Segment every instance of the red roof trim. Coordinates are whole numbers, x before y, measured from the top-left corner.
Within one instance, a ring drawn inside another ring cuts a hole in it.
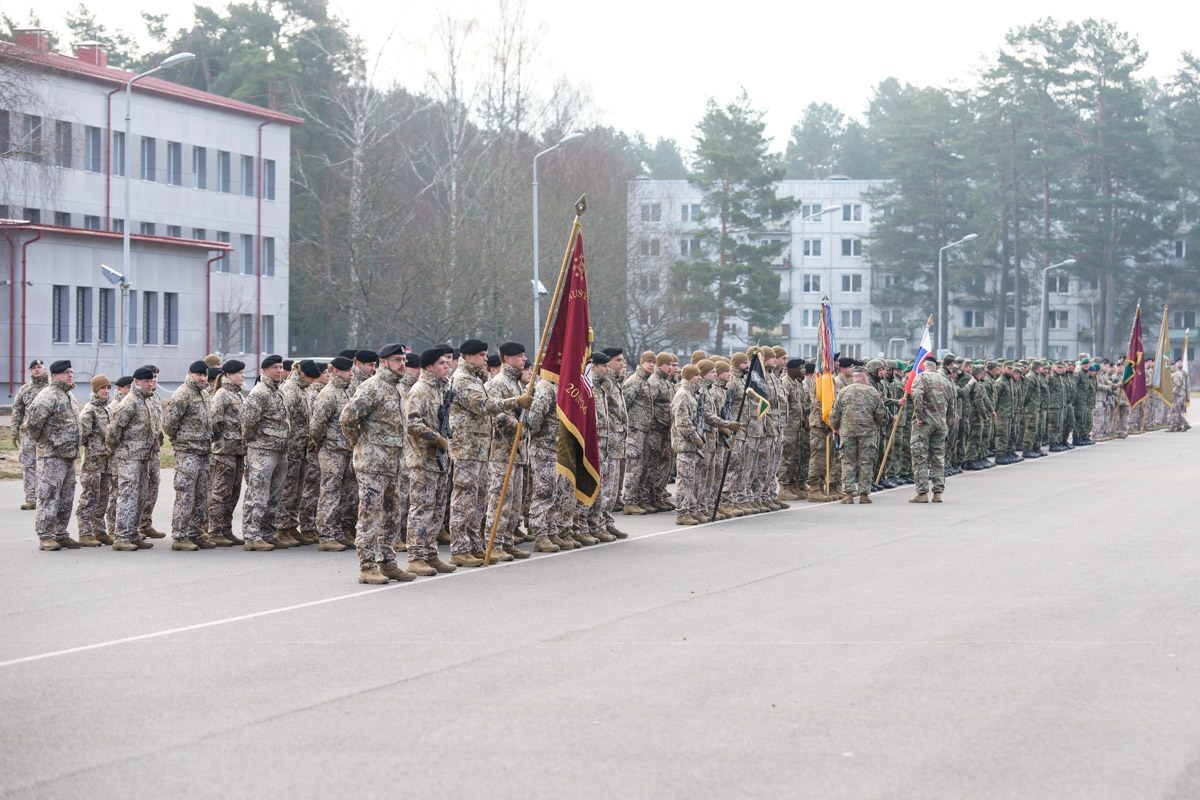
[[[0,221],[0,229],[16,231],[27,230],[75,236],[123,241],[123,233],[119,232],[43,224],[25,223],[10,221]],[[161,244],[213,251],[232,251],[232,244],[207,240],[201,240],[130,233],[130,241],[151,244]]]
[[[303,125],[306,121],[298,117],[191,88],[183,85],[152,77],[140,79],[134,87],[138,90],[187,102],[204,105],[286,124]],[[111,67],[101,67],[76,58],[55,53],[37,51],[0,41],[0,56],[122,88],[135,73]]]

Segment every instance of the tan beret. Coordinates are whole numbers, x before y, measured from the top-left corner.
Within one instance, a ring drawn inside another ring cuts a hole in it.
[[[785,358],[787,354],[785,349],[781,346],[774,346],[773,348],[774,354],[776,358]]]
[[[732,366],[737,367],[749,360],[749,356],[747,354],[740,352],[732,354],[731,361]]]
[[[656,361],[656,353],[653,351],[644,351],[641,355],[639,363],[644,363],[648,361]]]
[[[717,367],[711,359],[704,358],[694,363],[699,369],[702,376],[706,375]]]
[[[707,358],[707,354],[702,350],[695,350],[691,356],[691,363],[696,364],[702,359]]]
[[[91,388],[93,392],[98,392],[100,389],[111,386],[111,382],[104,374],[98,374],[93,377],[91,381]]]
[[[688,381],[692,378],[701,375],[700,370],[695,364],[689,364],[683,367],[681,374],[684,381]]]
[[[656,365],[660,367],[673,362],[673,357],[671,354],[663,352],[658,354],[655,359]]]

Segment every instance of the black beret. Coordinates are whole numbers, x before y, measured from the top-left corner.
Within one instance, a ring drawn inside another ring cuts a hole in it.
[[[519,343],[510,341],[500,345],[499,352],[501,356],[513,356],[520,355],[525,353],[525,347]]]
[[[442,350],[446,354],[452,354],[456,352],[456,348],[451,345],[447,343],[442,343],[436,346],[436,347]]]
[[[346,349],[339,352],[337,356],[352,360],[353,360],[357,351],[356,349]]]
[[[333,359],[330,363],[335,370],[346,371],[352,369],[353,365],[353,362],[350,357],[339,355]]]
[[[499,355],[495,354],[490,354],[487,359],[487,366],[491,368],[497,368],[501,366],[501,360]]]
[[[244,362],[234,359],[230,359],[222,364],[221,369],[223,373],[228,374],[243,372],[246,366]]]
[[[265,357],[260,364],[260,369],[265,369],[277,364],[282,364],[283,358],[277,354],[273,354]]]
[[[420,366],[423,368],[430,366],[437,362],[440,358],[448,354],[441,346],[428,349],[422,352],[420,358]]]
[[[218,367],[210,367],[207,371],[207,379],[211,382],[215,380],[217,376],[223,374],[221,369]]]
[[[409,351],[406,356],[406,366],[409,368],[420,368],[420,354],[413,351]]]
[[[814,374],[815,372],[816,366],[814,362],[805,362],[804,369],[806,374]]]
[[[610,359],[618,356],[623,355],[623,348],[615,347],[606,347],[601,351],[610,357]]]
[[[932,361],[936,362],[937,360],[936,356],[932,353],[927,353],[922,360],[922,364],[926,361]]]
[[[389,343],[391,344],[386,344],[379,350],[379,358],[385,358],[394,355],[403,355],[405,351],[404,345],[399,343]]]
[[[602,351],[591,354],[591,363],[601,365],[607,364],[611,361],[611,357]]]
[[[64,359],[53,362],[50,366],[49,370],[51,374],[60,374],[73,367],[71,363],[68,359]]]
[[[136,369],[133,373],[133,379],[138,380],[151,380],[154,376],[154,372],[152,367],[148,366],[143,366]]]
[[[44,364],[43,360],[39,359],[35,359],[30,363],[29,368],[31,369],[37,366],[45,365]]]
[[[475,338],[465,340],[460,346],[459,351],[465,355],[474,355],[486,351],[488,346],[487,343]]]
[[[363,350],[358,350],[354,355],[354,359],[359,362],[364,364],[371,363],[379,363],[379,355],[374,351],[365,349]]]
[[[188,369],[189,374],[203,374],[207,375],[208,365],[202,360],[198,360],[191,363]]]
[[[300,368],[304,375],[314,379],[320,377],[323,370],[315,361],[307,359],[300,361]]]
[[[786,366],[788,368],[802,368],[805,363],[803,358],[792,358],[787,361]]]
[[[130,385],[133,380],[132,376],[122,376],[115,381],[115,385],[118,387],[125,387]]]
[[[449,352],[453,359],[460,359],[460,348],[452,348]]]
[[[523,369],[531,369],[534,363],[527,358],[525,358],[524,362]]]
[[[282,359],[282,364],[285,370],[289,372],[291,371],[295,363],[295,359]]]
[[[848,357],[839,357],[837,360],[838,367],[845,368],[851,367],[855,365],[855,359]]]

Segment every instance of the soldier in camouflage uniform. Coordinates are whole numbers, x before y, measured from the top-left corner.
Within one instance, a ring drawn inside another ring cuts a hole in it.
[[[82,440],[78,406],[72,394],[74,373],[70,361],[62,360],[50,364],[50,382],[26,407],[22,427],[37,444],[37,504],[35,526],[40,550],[78,549],[82,544],[69,537],[67,529],[71,514],[75,485],[75,463]]]
[[[937,369],[936,359],[931,354],[926,356],[925,370],[914,378],[910,399],[913,417],[912,450],[916,494],[909,503],[924,503],[929,501],[928,494],[932,487],[933,502],[941,502],[945,479],[945,444],[948,430],[957,423],[953,402],[958,390],[946,375]]]
[[[287,462],[283,494],[274,519],[276,538],[282,535],[302,545],[316,544],[318,540],[301,533],[301,528],[312,530],[314,520],[302,520],[300,514],[301,499],[306,485],[311,480],[307,473],[310,436],[309,426],[311,410],[308,399],[308,392],[323,370],[314,361],[307,359],[293,363],[292,374],[281,383],[280,391],[287,413],[290,431],[285,451]]]
[[[700,371],[698,367],[690,363],[684,367],[681,373],[681,381],[671,402],[672,423],[671,432],[671,446],[676,458],[676,525],[694,525],[705,519],[700,508],[700,499],[698,495],[701,468],[705,445],[699,414]]]
[[[874,482],[879,430],[890,424],[892,417],[885,411],[882,395],[869,381],[866,368],[854,368],[853,382],[836,395],[829,419],[830,426],[838,432],[841,448],[843,504],[852,504],[857,493],[860,504],[872,502],[869,495]]]
[[[109,396],[112,388],[109,379],[103,375],[95,375],[91,381],[92,395],[80,414],[81,442],[86,449],[86,454],[81,460],[79,474],[81,492],[77,509],[77,518],[80,543],[85,546],[111,545],[114,541],[105,530],[105,515],[112,486],[110,467],[105,438],[110,417]]]
[[[203,360],[191,363],[185,380],[169,399],[162,420],[163,432],[171,438],[175,453],[174,486],[175,496],[172,517],[173,551],[193,551],[218,547],[204,536],[204,513],[211,487],[212,430],[209,407],[202,396],[207,384],[207,365]]]
[[[372,377],[360,384],[359,389],[342,410],[339,420],[342,432],[353,445],[353,464],[359,487],[359,515],[357,525],[356,548],[360,567],[359,584],[387,584],[390,580],[407,581],[415,579],[416,574],[403,570],[397,563],[395,541],[398,534],[397,495],[400,474],[404,470],[406,430],[404,408],[407,397],[399,382],[404,372],[406,360],[403,345],[387,344],[379,352],[382,365]]]
[[[14,399],[10,426],[13,446],[18,450],[23,473],[23,485],[25,502],[21,506],[21,510],[33,510],[36,506],[37,480],[37,444],[23,430],[23,423],[27,408],[38,394],[48,385],[49,379],[43,360],[35,359],[30,363],[30,380],[21,386]]]
[[[505,411],[496,416],[493,423],[488,470],[487,514],[485,530],[489,535],[495,521],[501,492],[518,424],[518,415],[512,411]],[[523,430],[511,470],[500,521],[496,528],[496,539],[494,545],[516,559],[528,558],[530,553],[517,548],[514,536],[519,522],[524,493],[524,467],[528,464],[527,437]],[[502,365],[499,371],[485,383],[485,393],[493,401],[507,401],[521,396],[526,390],[521,380],[525,361],[525,348],[517,342],[506,342],[499,347]]]
[[[788,394],[783,382],[783,373],[786,360],[786,350],[780,346],[764,349],[767,360],[766,378],[771,395],[769,399],[771,405],[765,429],[767,443],[766,462],[759,474],[760,494],[765,504],[774,510],[780,510],[790,507],[779,499],[778,476],[784,448],[784,433],[790,413]]]
[[[986,431],[994,416],[994,409],[987,380],[986,370],[981,362],[970,365],[970,371],[975,382],[969,393],[965,407],[970,416],[964,468],[973,471],[978,471],[992,466],[987,459]]]
[[[142,497],[141,514],[139,525],[142,536],[153,539],[164,539],[167,533],[154,529],[152,517],[160,491],[161,475],[161,466],[160,453],[164,440],[161,430],[161,422],[166,403],[157,392],[159,371],[156,366],[150,365],[153,372],[153,381],[149,400],[159,422],[159,435],[151,442],[151,454],[146,463],[147,476],[145,488]]]
[[[309,543],[316,543],[320,541],[317,523],[321,476],[318,449],[311,441],[309,424],[304,432],[306,439],[306,452],[303,483],[298,513],[299,533]],[[330,382],[331,374],[327,364],[317,363],[319,374],[305,392],[304,400],[311,421],[311,414],[321,390]],[[407,487],[406,485],[401,507],[406,519],[407,505]]]
[[[105,528],[110,539],[115,535],[115,524],[117,487],[116,466],[112,458],[107,458],[110,487],[105,514]],[[108,404],[108,421],[111,422],[112,415],[120,403],[130,392],[133,380],[132,376],[126,375],[118,378],[113,384],[113,391]]]
[[[210,421],[212,436],[212,455],[210,461],[210,487],[207,532],[209,540],[223,548],[245,542],[232,531],[232,518],[242,487],[246,449],[242,430],[244,363],[235,359],[229,359],[221,366],[222,372],[217,378],[210,403]]]
[[[1044,417],[1044,404],[1049,390],[1044,383],[1041,362],[1034,360],[1025,378],[1027,389],[1023,409],[1024,419],[1023,458],[1037,458],[1046,454],[1041,451]]]
[[[442,524],[444,485],[448,478],[450,444],[442,430],[449,431],[445,406],[446,395],[450,388],[448,380],[450,357],[441,347],[426,349],[420,356],[421,375],[408,395],[405,412],[409,445],[405,455],[410,484],[409,519],[407,549],[410,572],[424,576],[437,575],[438,569],[431,563],[438,562],[437,536]]]
[[[649,380],[654,371],[656,355],[653,351],[645,351],[641,356],[639,364],[623,382],[622,394],[629,419],[629,434],[625,449],[625,476],[622,489],[623,513],[630,515],[641,515],[657,512],[657,508],[651,501],[650,487],[652,456],[648,450],[651,431],[654,426],[653,401],[650,393]]]
[[[1053,362],[1047,377],[1047,432],[1046,436],[1050,452],[1059,452],[1067,449],[1063,443],[1064,413],[1067,403],[1064,365],[1060,362]]]
[[[650,460],[647,490],[647,496],[643,500],[649,503],[658,511],[673,511],[676,506],[671,502],[666,488],[671,474],[673,461],[671,447],[671,403],[676,386],[673,377],[678,374],[678,358],[672,354],[663,352],[656,357],[656,371],[648,378],[648,390],[650,395],[652,412],[652,425],[647,441],[647,450]]]
[[[1074,399],[1076,424],[1073,440],[1076,445],[1094,445],[1092,438],[1094,420],[1093,416],[1098,390],[1099,363],[1093,363],[1088,354],[1081,354],[1078,369],[1075,375],[1075,384]]]
[[[568,550],[581,545],[572,538],[569,519],[565,528],[560,528],[560,523],[566,516],[556,501],[559,480],[556,471],[556,451],[559,426],[556,410],[557,386],[545,378],[537,378],[532,404],[527,416],[527,426],[530,432],[529,457],[532,475],[533,493],[530,509],[530,531],[535,537],[534,552],[556,552],[561,549]]]
[[[351,396],[349,386],[352,375],[353,362],[345,356],[337,356],[330,363],[331,376],[328,383],[319,393],[312,409],[309,426],[309,434],[313,448],[317,451],[320,475],[319,499],[316,518],[319,541],[318,550],[336,552],[348,549],[340,524],[345,507],[350,504],[350,494],[357,495],[358,489],[351,463],[352,444],[342,430],[339,422],[341,413]]]
[[[806,411],[803,407],[804,387],[804,359],[794,358],[786,362],[786,371],[783,381],[784,392],[788,400],[788,413],[783,432],[783,450],[781,459],[779,499],[784,501],[800,499],[807,494],[807,460],[803,458],[802,443],[807,437],[806,425],[807,421]]]
[[[106,436],[107,451],[114,466],[116,482],[115,491],[117,495],[113,551],[132,551],[151,548],[140,528],[144,498],[148,476],[146,462],[154,453],[154,443],[162,436],[160,411],[152,398],[155,383],[153,367],[143,366],[134,371],[131,389],[114,411]]]
[[[357,350],[353,355],[354,363],[352,370],[352,377],[350,385],[350,391],[352,395],[357,391],[358,387],[376,373],[379,363],[379,357],[376,352],[368,349]]]
[[[631,433],[630,421],[622,389],[625,370],[625,361],[622,348],[609,347],[601,351],[610,358],[607,374],[597,382],[597,403],[605,403],[609,425],[609,436],[607,453],[601,453],[601,486],[599,520],[606,533],[617,539],[627,538],[628,534],[617,528],[613,514],[619,498],[626,458],[627,441]],[[606,472],[603,463],[605,459],[611,462],[611,468]]]
[[[298,542],[285,535],[277,535],[274,520],[282,495],[286,474],[286,449],[290,432],[288,416],[280,386],[285,374],[280,355],[269,355],[261,361],[259,379],[246,399],[242,410],[242,428],[247,450],[245,461],[246,492],[243,501],[243,521],[244,550],[265,551],[296,546]]]
[[[996,416],[996,430],[994,450],[997,464],[1007,464],[1016,463],[1016,456],[1013,443],[1014,425],[1013,417],[1015,408],[1016,388],[1011,364],[1004,362],[993,382],[994,390],[994,408]]]

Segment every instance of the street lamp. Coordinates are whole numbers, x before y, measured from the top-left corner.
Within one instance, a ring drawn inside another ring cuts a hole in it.
[[[140,79],[166,69],[174,68],[195,58],[194,54],[187,52],[173,54],[152,69],[137,75],[128,80],[125,87],[126,105],[124,143],[125,212],[123,223],[123,266],[125,287],[122,291],[123,305],[122,316],[128,319],[127,292],[131,268],[130,259],[131,196],[130,167],[132,160],[129,155],[131,150],[131,100],[133,83]],[[121,361],[121,375],[128,374],[128,331],[124,329],[125,323],[123,319]]]
[[[1048,359],[1048,336],[1049,332],[1048,315],[1048,273],[1052,270],[1062,267],[1076,264],[1076,259],[1068,259],[1061,262],[1047,266],[1042,271],[1042,292],[1040,333],[1042,357]]]
[[[538,208],[538,191],[537,162],[540,157],[583,138],[586,134],[582,132],[576,132],[565,135],[559,142],[536,155],[533,160],[533,278],[531,282],[533,299],[534,325],[533,347],[537,348],[540,344],[539,340],[541,328],[540,313],[540,297],[548,293],[539,279],[538,259],[539,255],[538,236],[539,231]]]
[[[936,348],[940,357],[943,346],[943,328],[945,324],[945,297],[943,281],[943,255],[945,250],[953,248],[977,238],[977,234],[972,233],[965,236],[940,248],[938,256],[938,278],[937,282],[938,292],[938,318],[939,324],[937,334]]]

